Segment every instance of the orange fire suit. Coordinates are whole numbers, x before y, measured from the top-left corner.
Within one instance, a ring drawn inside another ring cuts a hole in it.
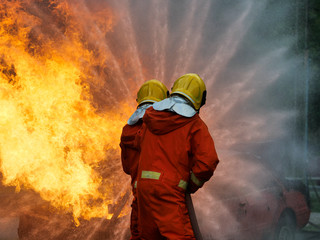
[[[140,158],[138,170],[138,179],[137,194],[139,209],[139,229],[141,239],[153,240],[162,239],[195,239],[187,209],[185,199],[185,191],[195,192],[211,177],[219,161],[213,140],[206,126],[197,113],[191,118],[184,117],[173,112],[163,111],[157,111],[150,107],[146,112],[143,118],[144,123],[142,128],[138,133],[136,141],[140,147]]]
[[[131,176],[131,181],[133,196],[131,216],[130,226],[131,234],[131,239],[139,239],[138,224],[138,209],[136,193],[136,185],[138,166],[139,156],[139,152],[135,146],[135,137],[138,131],[142,125],[142,120],[139,120],[136,124],[132,125],[126,124],[123,128],[122,132],[120,145],[121,149],[121,156],[122,166],[125,173]]]

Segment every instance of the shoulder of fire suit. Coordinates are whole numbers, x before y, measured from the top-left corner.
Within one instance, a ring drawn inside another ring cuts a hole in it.
[[[149,107],[146,111],[143,117],[143,121],[146,126],[153,134],[160,135],[166,134],[184,126],[189,123],[198,120],[199,116],[197,112],[193,117],[185,117],[178,114],[174,112],[168,111],[158,111],[153,109],[153,107]]]
[[[142,124],[142,120],[141,119],[133,125],[126,124],[123,128],[122,131],[120,142],[120,147],[124,146],[134,148],[134,144],[136,135],[140,128],[141,128]]]
[[[153,105],[151,104],[153,103],[146,103],[138,107],[128,120],[127,124],[123,127],[121,137],[120,146],[123,145],[125,145],[129,147],[133,147],[133,143],[137,132],[140,128],[142,124],[142,118],[145,113],[146,109]]]

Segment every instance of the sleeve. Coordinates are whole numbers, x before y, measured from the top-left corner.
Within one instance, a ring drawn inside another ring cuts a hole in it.
[[[128,152],[127,154],[128,149],[125,144],[125,138],[126,138],[124,133],[125,131],[125,126],[122,130],[122,132],[120,140],[120,145],[119,143],[121,150],[121,161],[123,170],[126,174],[130,174],[130,169],[129,162],[127,158],[128,158]]]
[[[193,193],[203,186],[204,183],[210,179],[214,172],[219,162],[214,142],[205,123],[199,118],[199,119],[194,125],[191,130],[191,143],[192,165],[192,169],[188,187],[189,192]]]

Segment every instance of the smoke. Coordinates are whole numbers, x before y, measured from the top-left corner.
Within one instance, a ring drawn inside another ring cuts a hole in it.
[[[207,86],[207,103],[201,110],[200,114],[208,126],[215,141],[217,151],[221,161],[212,179],[193,196],[200,227],[206,239],[220,239],[216,236],[233,236],[239,234],[242,212],[230,207],[233,198],[240,198],[245,194],[257,192],[256,198],[260,200],[260,208],[265,203],[261,198],[260,190],[265,189],[273,178],[273,174],[283,174],[299,157],[297,143],[294,139],[295,99],[301,95],[301,84],[296,84],[301,74],[301,59],[292,52],[296,40],[293,15],[294,8],[291,1],[245,0],[241,1],[229,0],[143,1],[118,0],[76,1],[56,1],[66,3],[73,14],[57,15],[53,8],[43,9],[40,4],[47,1],[30,1],[35,3],[29,12],[43,20],[42,24],[33,31],[34,37],[46,35],[44,39],[59,40],[59,44],[70,41],[69,31],[57,16],[67,19],[72,25],[72,30],[79,34],[81,40],[94,56],[89,63],[86,58],[80,59],[81,65],[90,65],[86,82],[90,83],[91,101],[99,113],[124,101],[134,108],[136,91],[144,81],[153,78],[161,80],[170,88],[175,80],[182,75],[189,72],[198,73],[204,80]],[[38,224],[47,235],[52,228],[59,229],[52,236],[57,238],[63,236],[82,238],[93,232],[98,233],[105,222],[100,219],[93,219],[90,223],[83,221],[78,229],[72,225],[71,218],[55,218],[50,215],[52,224],[47,226],[45,221]],[[19,209],[13,216],[17,216],[22,212],[32,212],[32,208],[25,211],[24,206],[39,206],[32,201],[39,198],[28,192],[16,194],[11,192],[11,198],[15,200],[14,208]],[[126,237],[128,224],[128,216],[118,220],[111,234],[116,234],[118,239]],[[120,174],[120,165],[115,163],[105,172],[105,177],[119,179],[110,173]],[[33,41],[35,51],[39,51],[46,47],[45,41]],[[4,204],[6,214],[13,213],[12,206]],[[62,235],[65,228],[70,235]],[[120,156],[116,152],[114,158],[118,160]]]

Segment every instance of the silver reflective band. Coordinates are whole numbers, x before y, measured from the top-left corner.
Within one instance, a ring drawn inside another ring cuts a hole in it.
[[[188,183],[186,181],[182,180],[181,179],[178,185],[178,187],[182,188],[182,189],[186,190],[187,188]]]
[[[193,173],[192,171],[191,174],[191,180],[198,186],[202,186],[203,184],[203,182],[198,179]]]
[[[137,181],[135,181],[134,186],[134,188],[137,188]]]
[[[159,180],[161,173],[150,171],[142,171],[141,179],[142,178],[152,179]]]

